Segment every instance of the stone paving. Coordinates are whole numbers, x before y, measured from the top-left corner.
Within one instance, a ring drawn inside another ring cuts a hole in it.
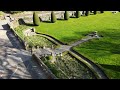
[[[20,43],[17,39],[9,29],[7,25],[7,22],[8,24],[9,20],[3,20],[1,21],[0,22],[0,79],[47,79],[47,77],[44,73],[43,71],[36,62],[32,61],[32,55],[27,51],[25,51]]]

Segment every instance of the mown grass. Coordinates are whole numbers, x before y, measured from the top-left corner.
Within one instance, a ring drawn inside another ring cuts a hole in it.
[[[99,40],[92,40],[88,42],[82,44],[74,48],[74,50],[75,50],[81,54],[82,54],[94,62],[101,66],[102,66],[103,69],[108,76],[110,78],[115,79],[119,79],[120,77],[120,67],[119,69],[120,65],[120,39],[119,41],[120,35],[120,29],[112,30],[113,29],[109,30],[107,32],[107,30],[100,33],[105,37],[103,37]]]
[[[64,20],[57,20],[57,22],[55,23],[44,23],[46,22],[41,23],[39,27],[36,27],[36,31],[42,33],[48,34],[65,43],[68,43],[69,44],[74,42],[80,39],[86,34],[92,31],[101,31],[109,29],[116,29],[120,27],[119,24],[120,24],[119,19],[120,19],[119,16],[120,14],[119,13],[117,14],[113,14],[110,12],[105,12],[104,14],[100,14],[87,16],[88,17],[83,16],[79,18],[70,18],[68,21]]]
[[[39,27],[36,27],[37,32],[48,34],[65,43],[67,43],[69,44],[81,39],[84,35],[89,33],[93,31],[98,31],[99,34],[104,36],[99,40],[93,40],[89,42],[83,44],[79,46],[74,48],[77,51],[90,59],[97,64],[101,66],[101,67],[105,72],[107,74],[109,78],[113,78],[118,79],[120,78],[120,68],[119,70],[120,64],[120,38],[120,13],[114,14],[113,14],[110,12],[106,12],[102,14],[92,15],[91,15],[87,17],[81,17],[77,19],[75,18],[71,18],[67,21],[63,20],[59,20],[55,23],[41,23]]]

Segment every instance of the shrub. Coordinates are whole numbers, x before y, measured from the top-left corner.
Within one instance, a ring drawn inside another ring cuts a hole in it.
[[[64,19],[67,20],[69,19],[69,15],[68,11],[65,11],[64,15]]]
[[[51,22],[54,23],[56,22],[56,17],[53,11],[51,13]]]
[[[36,12],[34,12],[33,15],[33,23],[35,26],[39,26],[40,23],[39,18]]]
[[[53,56],[47,56],[46,59],[48,60],[52,60],[53,58]]]
[[[100,13],[104,13],[104,11],[100,11]]]
[[[97,14],[97,11],[94,11],[94,14]]]
[[[76,11],[76,18],[79,18],[80,16],[80,11]]]
[[[89,15],[89,11],[86,11],[85,14],[85,16],[88,16]]]

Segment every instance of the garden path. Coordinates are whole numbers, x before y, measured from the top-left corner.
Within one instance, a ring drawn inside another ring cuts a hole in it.
[[[101,38],[97,35],[98,36],[94,35],[90,36],[91,35],[85,36],[87,37],[74,43],[69,45],[63,45],[60,43],[55,39],[45,35],[45,37],[47,37],[53,40],[58,43],[59,43],[60,47],[59,47],[54,50],[49,48],[44,48],[47,50],[49,51],[47,52],[50,52],[54,54],[53,56],[54,58],[55,59],[56,54],[57,55],[61,55],[61,53],[65,51],[69,51],[74,55],[78,57],[80,57],[78,58],[84,60],[84,63],[87,63],[92,69],[93,70],[96,72],[100,80],[101,79],[108,79],[108,78],[104,72],[95,64],[90,60],[79,54],[73,51],[72,48],[73,47],[80,44],[95,38],[99,38],[97,39]],[[43,34],[42,36],[44,36]],[[54,61],[56,60],[54,60],[52,60]]]
[[[14,35],[9,28],[7,24],[9,22],[9,18],[6,19],[8,20],[4,20],[0,21],[0,79],[47,79],[47,77],[44,73],[43,71],[36,62],[32,61],[32,56],[28,51],[24,50],[22,46],[15,36]]]

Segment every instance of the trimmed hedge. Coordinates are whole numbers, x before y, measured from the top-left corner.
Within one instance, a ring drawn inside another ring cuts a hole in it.
[[[33,15],[33,23],[35,26],[39,26],[40,23],[39,18],[37,12],[34,12]]]
[[[94,15],[97,14],[97,11],[94,11]]]
[[[80,16],[80,11],[76,11],[76,18],[79,18]]]
[[[67,20],[69,19],[69,15],[68,11],[65,11],[64,15],[64,19]]]
[[[88,16],[89,15],[89,11],[86,11],[85,14],[85,16]]]
[[[51,22],[54,23],[56,22],[56,17],[53,11],[51,13]]]
[[[100,13],[104,13],[104,11],[100,11]]]

